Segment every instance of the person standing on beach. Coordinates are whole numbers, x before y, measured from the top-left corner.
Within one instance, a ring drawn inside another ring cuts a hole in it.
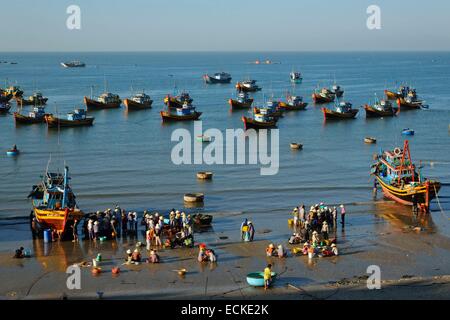
[[[244,240],[245,239],[245,235],[246,231],[247,228],[243,228],[248,226],[247,225],[248,221],[247,218],[245,218],[241,225],[240,229],[241,235],[241,240]]]
[[[138,214],[139,213],[135,212],[134,211],[133,216],[134,230],[137,236],[138,228]]]
[[[271,280],[272,280],[272,269],[271,271],[272,265],[270,264],[268,264],[266,268],[264,270],[264,289],[267,290],[269,288]]]
[[[121,217],[122,233],[123,236],[126,236],[128,230],[127,229],[127,218],[124,208],[121,213]]]
[[[89,240],[93,240],[94,238],[93,221],[94,220],[90,219],[88,221],[87,228],[89,236]]]
[[[73,242],[77,242],[78,240],[78,235],[77,230],[79,222],[79,220],[77,219],[75,219],[73,225],[72,224],[73,234]]]
[[[252,223],[252,221],[248,221],[248,226],[249,240],[250,242],[253,241],[254,236],[255,232],[255,229]]]
[[[97,221],[95,221],[93,225],[94,240],[97,240],[99,235],[99,222]]]
[[[377,196],[378,181],[375,179],[374,178],[373,189],[373,199],[376,200]]]
[[[343,228],[345,224],[345,218],[346,212],[345,208],[343,204],[342,203],[340,207],[341,209],[341,222]]]
[[[305,220],[305,206],[303,203],[300,207],[299,214],[299,218],[301,222],[304,222]]]
[[[333,227],[336,228],[337,226],[337,208],[335,207],[333,207],[332,213],[333,223]]]

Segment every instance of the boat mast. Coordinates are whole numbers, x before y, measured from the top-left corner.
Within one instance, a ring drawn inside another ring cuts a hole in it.
[[[411,175],[413,183],[415,181],[414,166],[413,166],[410,152],[409,147],[409,141],[405,139],[404,143],[403,152],[399,170],[398,178],[398,182],[399,184],[402,177],[402,173],[404,169],[407,169]],[[405,156],[409,162],[409,166],[405,166]]]
[[[67,207],[66,203],[67,199],[67,195],[68,179],[68,172],[69,170],[67,166],[65,166],[64,169],[64,187],[62,204],[62,208],[66,208]]]

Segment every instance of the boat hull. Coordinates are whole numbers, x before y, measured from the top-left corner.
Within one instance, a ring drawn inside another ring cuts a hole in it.
[[[328,95],[325,97],[319,94],[315,93],[313,93],[312,96],[312,98],[315,104],[324,104],[333,102],[335,99],[335,95]]]
[[[322,108],[323,113],[326,120],[337,120],[354,119],[356,116],[359,110],[355,109],[353,109],[349,112],[345,113],[342,113],[331,110],[327,108]]]
[[[403,98],[398,98],[397,100],[397,104],[402,111],[409,110],[416,110],[421,108],[423,104],[421,101],[411,103],[405,102],[407,101]]]
[[[128,110],[140,110],[147,109],[151,108],[153,101],[151,100],[147,103],[139,103],[134,101],[130,99],[125,99],[123,102],[125,106]]]
[[[246,103],[242,103],[238,101],[230,98],[228,102],[232,109],[246,109],[250,108],[254,100],[252,99],[251,99],[247,102]]]
[[[232,78],[225,79],[221,79],[221,80],[215,78],[208,75],[204,75],[203,79],[204,79],[206,83],[211,84],[227,84],[231,82]]]
[[[45,120],[49,128],[69,127],[92,126],[95,118],[93,117],[86,117],[86,119],[78,120],[72,120],[62,119],[55,117],[51,115],[47,115],[46,117],[45,115]]]
[[[15,112],[14,115],[14,117],[16,124],[38,124],[45,123],[45,116],[37,118],[26,116],[21,114],[17,112]]]
[[[395,100],[401,97],[401,95],[395,92],[393,92],[389,90],[385,90],[385,95],[388,100]]]
[[[384,179],[377,175],[376,176],[377,180],[379,183],[383,191],[383,193],[386,197],[404,205],[411,206],[413,205],[412,197],[414,195],[417,201],[418,205],[423,205],[428,207],[430,201],[435,198],[441,187],[440,183],[436,181],[430,181],[428,188],[425,182],[413,188],[399,188],[389,185]],[[428,200],[427,197],[427,189],[428,191]]]
[[[9,111],[11,107],[12,106],[8,105],[4,108],[0,108],[0,114],[7,114]]]
[[[13,94],[8,94],[0,96],[0,103],[6,103],[10,101],[13,97]]]
[[[364,108],[366,113],[366,117],[368,118],[381,117],[391,116],[395,116],[398,110],[397,108],[391,108],[390,110],[382,111],[379,110],[368,105],[365,105]]]
[[[292,111],[305,110],[306,106],[307,108],[308,103],[305,102],[295,105],[296,106],[292,106],[284,102],[280,102],[279,105],[279,109],[281,109],[283,111]]]
[[[45,228],[49,228],[61,232],[65,231],[66,222],[72,220],[77,219],[79,220],[84,217],[84,213],[78,209],[59,210],[55,210],[43,208],[33,208],[34,214],[39,224],[41,224]]]
[[[196,111],[193,113],[189,115],[179,115],[173,114],[169,112],[165,111],[160,111],[160,114],[163,122],[182,121],[189,121],[198,120],[200,117],[202,113],[203,112],[198,112]]]
[[[121,102],[109,103],[102,103],[95,100],[91,99],[87,97],[84,97],[84,103],[86,106],[88,110],[110,109],[115,108],[119,108],[121,104]]]
[[[252,129],[264,129],[275,128],[276,126],[276,120],[264,122],[255,121],[254,119],[245,117],[242,117],[242,122],[243,120],[245,130]]]

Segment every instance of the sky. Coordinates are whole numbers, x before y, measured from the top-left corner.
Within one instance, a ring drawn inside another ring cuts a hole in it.
[[[221,0],[72,0],[0,0],[0,29],[2,33],[0,52],[73,51],[290,51],[450,51],[450,0],[421,1],[417,0]],[[78,5],[81,10],[81,30],[69,30],[65,24],[69,15],[65,12],[69,5]],[[369,5],[378,5],[381,10],[381,30],[368,30],[366,23],[369,16],[366,11]]]

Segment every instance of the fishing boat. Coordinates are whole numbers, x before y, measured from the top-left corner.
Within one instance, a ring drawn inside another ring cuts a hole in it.
[[[168,109],[170,110],[164,111],[160,111],[160,114],[163,122],[178,121],[187,121],[198,120],[203,112],[200,112],[196,111],[195,107],[194,107],[186,102],[185,103],[182,108],[177,108],[174,110]]]
[[[51,114],[45,115],[45,120],[47,124],[48,128],[72,127],[89,126],[93,124],[95,118],[91,116],[87,116],[85,109],[76,109],[72,112],[68,113],[66,119],[56,117]]]
[[[13,98],[21,98],[23,96],[24,92],[19,86],[11,86],[7,88],[6,88],[5,92],[8,94],[12,94]]]
[[[425,212],[429,212],[429,207],[431,200],[435,198],[441,187],[440,182],[422,177],[421,173],[416,171],[416,167],[413,163],[411,157],[408,140],[404,140],[403,150],[398,147],[391,151],[382,152],[376,156],[376,163],[372,165],[371,174],[375,176],[381,187],[385,196],[401,204],[411,206],[416,202],[419,208]]]
[[[13,94],[7,91],[0,88],[0,103],[5,102],[9,102],[14,96]]]
[[[344,119],[351,119],[355,118],[359,110],[358,109],[354,109],[352,108],[352,104],[348,102],[340,102],[336,107],[335,105],[335,110],[333,110],[326,108],[322,108],[323,113],[326,120],[330,120],[337,119],[335,120]]]
[[[299,72],[292,71],[290,74],[290,79],[292,83],[301,83],[303,79],[302,76],[303,75]]]
[[[371,137],[365,137],[364,140],[365,143],[368,144],[375,144],[377,140],[375,139],[377,138]]]
[[[39,106],[40,105],[46,105],[48,98],[44,97],[43,96],[41,92],[35,92],[34,94],[26,99],[21,98],[17,98],[16,100],[18,105],[26,106],[27,105]]]
[[[164,104],[166,104],[168,108],[178,108],[182,107],[186,102],[189,106],[190,105],[192,104],[193,100],[190,96],[189,93],[184,91],[180,95],[176,96],[167,95],[164,99]]]
[[[0,102],[0,114],[4,114],[8,113],[11,107],[11,105],[9,103],[5,102]]]
[[[85,67],[86,65],[86,64],[80,61],[71,61],[67,62],[61,62],[61,66],[63,66],[65,68],[76,68]]]
[[[366,113],[366,117],[368,118],[375,117],[380,117],[393,116],[397,114],[398,110],[398,108],[393,107],[392,103],[390,101],[386,100],[378,100],[372,105],[367,105],[367,103],[364,107]]]
[[[240,92],[239,92],[236,100],[234,99],[229,99],[228,103],[229,103],[232,109],[245,109],[250,108],[254,100],[254,99],[249,97],[247,93],[242,91]]]
[[[419,99],[418,99],[417,95],[415,91],[411,91],[405,96],[407,97],[401,97],[397,99],[397,104],[400,110],[404,111],[407,110],[416,110],[421,108],[424,107],[424,101]]]
[[[312,94],[312,98],[315,104],[324,104],[334,102],[336,96],[327,88],[324,88],[319,91],[319,92],[316,91]]]
[[[275,128],[276,126],[277,121],[275,118],[267,116],[262,114],[257,113],[251,118],[243,116],[242,118],[242,122],[243,120],[245,130],[252,129],[264,129]]]
[[[223,72],[219,72],[221,73],[215,73],[215,74],[211,76],[207,74],[204,75],[203,78],[205,82],[205,83],[212,84],[220,84],[230,83],[232,79],[231,75],[227,73]]]
[[[257,80],[246,80],[244,81],[239,82],[236,84],[236,88],[238,91],[249,92],[255,92],[260,91],[263,89],[256,84]]]
[[[6,151],[6,154],[9,156],[15,156],[19,155],[20,152],[16,145],[14,145],[13,148],[10,149]]]
[[[344,91],[339,85],[335,84],[334,84],[331,89],[331,93],[335,95],[335,96],[339,98],[343,96],[344,92]]]
[[[260,114],[277,119],[283,116],[283,110],[279,108],[279,102],[272,99],[271,99],[266,102],[265,106],[261,107],[254,107],[254,110],[253,110],[255,114]]]
[[[416,90],[413,88],[408,87],[410,86],[400,86],[400,87],[396,92],[394,91],[388,90],[384,90],[386,97],[389,100],[396,100],[400,98],[405,98],[410,92],[414,94],[416,93]]]
[[[44,106],[36,106],[26,115],[21,114],[18,112],[14,112],[14,117],[16,124],[32,124],[45,123],[45,115],[46,115]]]
[[[63,235],[69,225],[73,224],[74,219],[79,220],[84,217],[84,213],[77,207],[74,194],[69,184],[69,169],[66,165],[64,169],[64,174],[56,173],[46,172],[42,180],[38,185],[34,186],[28,197],[32,199],[33,211],[35,217],[41,228],[54,230]]]
[[[124,99],[123,104],[124,102],[124,104],[128,110],[139,110],[151,108],[153,101],[150,96],[144,93],[139,93],[130,98]]]
[[[407,128],[406,128],[402,130],[402,135],[413,136],[415,133],[415,131],[411,129]]]
[[[301,150],[303,148],[303,144],[294,142],[290,143],[290,148],[293,150]]]
[[[212,222],[213,218],[213,216],[211,215],[207,215],[199,213],[197,214],[192,215],[192,219],[194,223],[194,226],[202,227],[206,226],[210,226]]]
[[[102,94],[95,100],[85,96],[84,98],[84,102],[88,110],[108,109],[115,108],[119,108],[122,102],[119,96],[119,95],[108,92],[106,92]]]
[[[303,110],[307,107],[308,103],[303,101],[303,97],[299,96],[287,95],[287,101],[285,102],[280,101],[278,107],[280,110],[285,111],[290,111]]]

